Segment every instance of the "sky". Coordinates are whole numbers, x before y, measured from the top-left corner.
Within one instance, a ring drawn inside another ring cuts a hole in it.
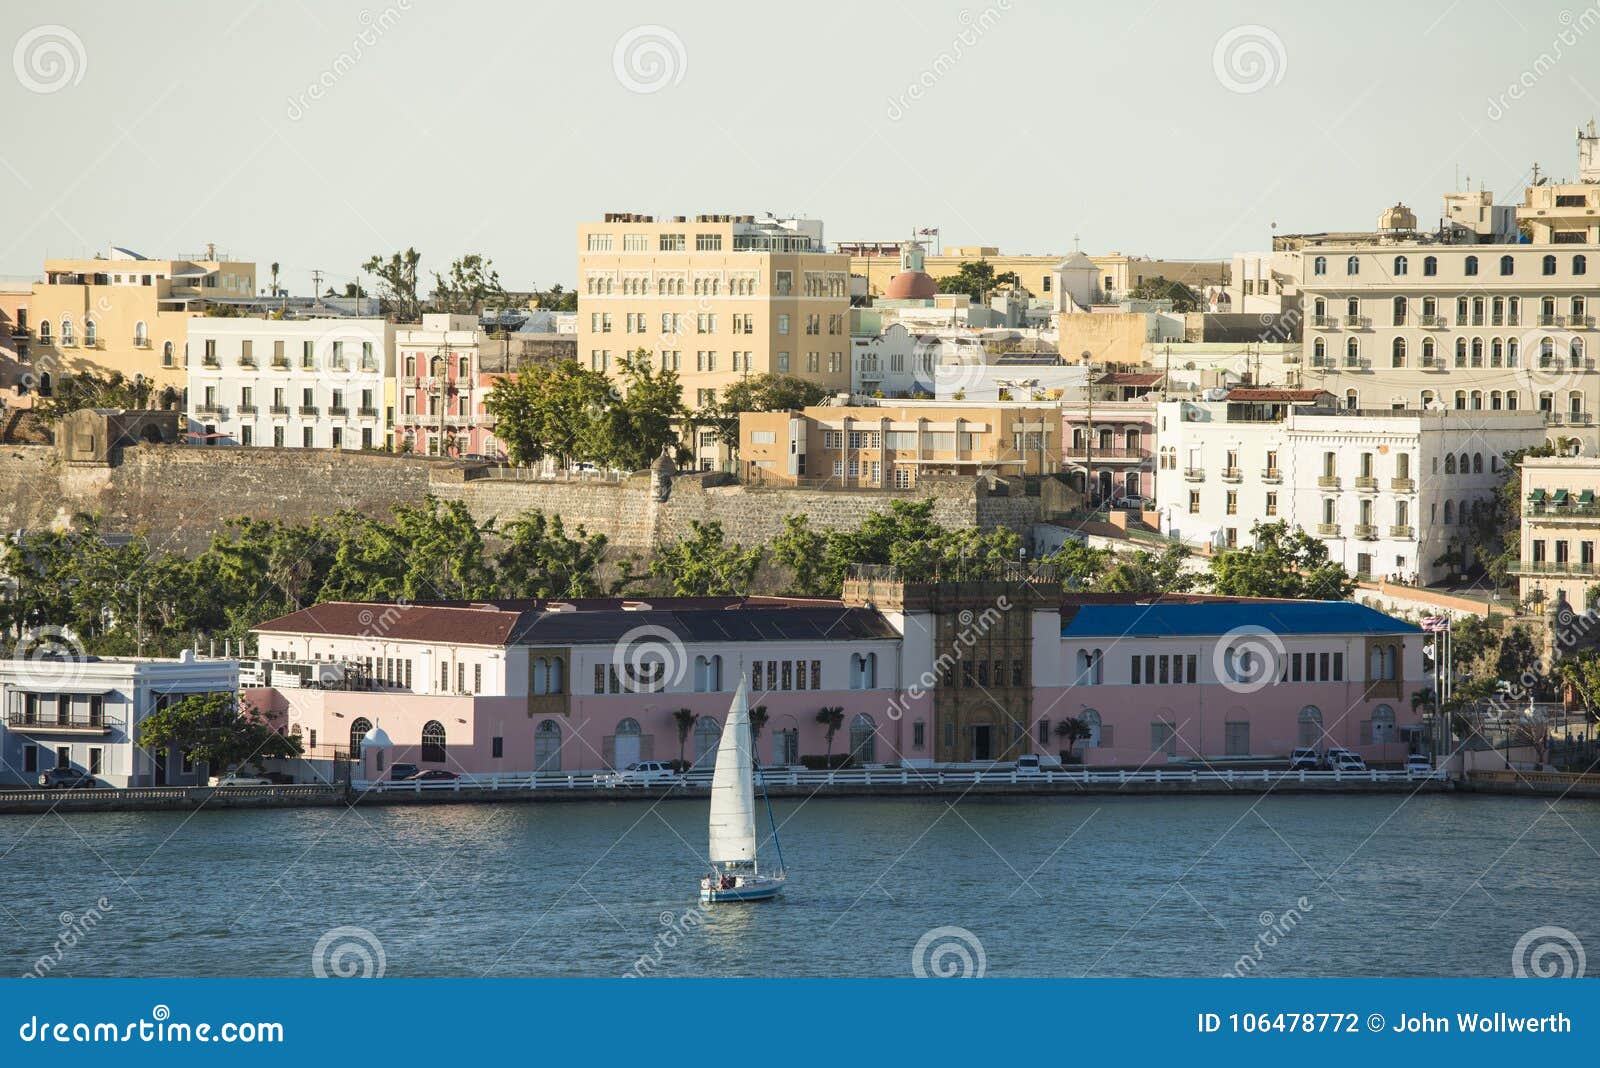
[[[13,69],[0,72],[0,279],[38,276],[44,257],[90,255],[116,243],[156,257],[191,254],[211,243],[237,259],[281,263],[283,285],[304,294],[313,269],[342,285],[369,256],[415,245],[426,273],[469,251],[490,256],[508,289],[574,284],[577,224],[606,212],[800,214],[825,220],[827,240],[895,239],[936,226],[945,245],[991,245],[1016,254],[1083,250],[1193,259],[1267,247],[1273,232],[1371,228],[1383,207],[1404,200],[1426,225],[1439,217],[1439,195],[1468,181],[1515,201],[1534,161],[1555,178],[1576,175],[1575,129],[1600,113],[1600,1],[1420,0],[1328,4],[1131,2],[1086,4],[1007,0],[725,4],[254,0],[144,4],[9,0],[0,9],[0,37]]]

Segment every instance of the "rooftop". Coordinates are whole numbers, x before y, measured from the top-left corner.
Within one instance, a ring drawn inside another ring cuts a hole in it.
[[[1249,633],[1264,631],[1276,636],[1353,634],[1364,635],[1406,634],[1420,632],[1416,625],[1399,620],[1363,605],[1342,601],[1270,601],[1174,604],[1164,600],[1158,604],[1084,604],[1068,614],[1064,606],[1062,638],[1183,637],[1212,637],[1244,628],[1256,628]]]

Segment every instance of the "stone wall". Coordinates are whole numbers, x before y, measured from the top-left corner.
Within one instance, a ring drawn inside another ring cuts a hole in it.
[[[64,464],[51,446],[0,447],[0,521],[6,530],[35,529],[70,522],[75,513],[100,512],[107,531],[145,534],[164,547],[191,551],[203,547],[224,518],[244,516],[302,522],[346,508],[382,517],[398,502],[419,502],[427,495],[463,502],[476,519],[505,522],[533,509],[561,515],[569,530],[580,525],[625,549],[641,549],[688,534],[690,521],[720,521],[734,541],[750,546],[769,543],[792,512],[807,515],[815,528],[852,527],[896,500],[934,499],[936,521],[950,528],[1006,526],[1023,533],[1042,518],[1041,497],[1025,495],[1021,484],[992,486],[966,479],[930,479],[912,491],[793,490],[740,486],[721,474],[687,473],[673,479],[667,499],[658,500],[647,474],[620,481],[528,481],[481,477],[455,463],[419,457],[335,450],[216,448],[149,444],[127,448],[117,466]]]

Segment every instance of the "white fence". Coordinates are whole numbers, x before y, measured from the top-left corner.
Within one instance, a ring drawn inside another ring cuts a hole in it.
[[[1447,778],[1443,769],[1430,772],[1395,770],[1337,771],[1229,770],[1045,770],[1029,772],[1007,768],[988,770],[884,768],[866,768],[818,771],[782,768],[762,770],[762,780],[767,786],[792,787],[860,786],[1047,785],[1103,785],[1204,783],[1249,785],[1258,784],[1416,783]],[[462,776],[448,780],[416,781],[354,781],[351,787],[362,792],[413,793],[472,790],[505,791],[555,789],[597,789],[623,791],[684,786],[708,789],[713,775],[708,771],[694,771],[678,776],[642,780],[617,772],[586,771],[567,773],[500,773]]]

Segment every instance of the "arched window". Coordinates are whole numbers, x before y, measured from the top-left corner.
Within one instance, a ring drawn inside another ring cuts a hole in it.
[[[46,371],[41,371],[39,378],[39,394],[44,397],[50,397],[52,394],[52,376],[50,372]]]
[[[1502,339],[1496,338],[1491,341],[1490,352],[1490,367],[1502,367],[1504,360],[1504,347]]]
[[[1455,518],[1453,501],[1447,499],[1444,504],[1444,525],[1449,526],[1454,525],[1454,518]],[[1447,474],[1452,467],[1453,469],[1453,464],[1447,463]]]
[[[1470,408],[1475,411],[1483,409],[1483,391],[1474,389],[1471,393],[1471,403]]]
[[[1467,347],[1467,342],[1465,338],[1457,337],[1455,344],[1455,366],[1460,367],[1466,367]]]
[[[1404,337],[1396,336],[1392,344],[1392,367],[1401,368],[1406,366],[1407,345]]]
[[[1484,360],[1484,347],[1482,338],[1473,338],[1471,342],[1471,354],[1470,365],[1475,368],[1482,368]]]
[[[1321,366],[1326,360],[1326,344],[1325,339],[1319,336],[1314,339],[1313,346],[1313,366]]]
[[[1586,274],[1586,256],[1581,254],[1573,255],[1572,262],[1572,274],[1576,276]]]
[[[559,723],[553,719],[544,719],[536,728],[534,741],[535,769],[540,772],[559,772],[561,768],[562,731]]]
[[[1372,713],[1370,734],[1372,744],[1387,744],[1395,740],[1396,724],[1395,712],[1391,706],[1384,704],[1377,707]]]
[[[63,317],[60,325],[61,345],[70,346],[77,344],[72,321],[69,317]]]
[[[1431,255],[1424,258],[1423,265],[1423,274],[1426,276],[1437,276],[1437,258]]]
[[[642,729],[637,719],[627,717],[618,722],[611,743],[610,766],[614,768],[626,768],[642,759]]]
[[[858,714],[851,720],[850,731],[850,752],[853,759],[857,764],[876,763],[876,724],[869,714],[863,712]]]
[[[163,343],[162,356],[162,365],[169,368],[174,366],[174,346],[172,341],[168,340]]]
[[[1352,336],[1347,339],[1346,350],[1346,361],[1347,365],[1354,365],[1359,362],[1360,350],[1359,338]]]
[[[1514,257],[1507,255],[1502,255],[1499,261],[1499,273],[1503,276],[1511,276],[1514,272],[1514,266],[1515,262]]]
[[[851,658],[851,689],[871,689],[877,687],[876,672],[877,661],[875,652],[865,654],[853,654]]]
[[[135,346],[143,348],[148,346],[148,336],[147,323],[142,320],[135,322],[134,331],[134,342]]]
[[[1406,324],[1409,309],[1407,297],[1398,296],[1393,299],[1392,305],[1393,319],[1393,325],[1399,326]]]
[[[1309,705],[1302,708],[1298,715],[1298,725],[1299,731],[1298,742],[1299,746],[1316,746],[1322,738],[1322,728],[1323,718],[1320,709],[1313,705]]]
[[[1402,276],[1407,274],[1408,268],[1408,262],[1406,257],[1402,255],[1396,255],[1393,261],[1393,272],[1395,276]]]
[[[535,658],[531,666],[531,693],[540,695],[548,693],[549,661],[544,658]]]
[[[1084,748],[1096,748],[1100,746],[1103,732],[1101,715],[1095,709],[1083,709],[1076,717],[1084,727],[1088,728],[1089,734],[1087,738],[1082,739],[1081,744]]]
[[[98,338],[96,321],[91,318],[86,318],[84,326],[84,335],[85,345],[91,347],[96,346]]]
[[[49,320],[42,320],[39,324],[39,340],[41,344],[50,345],[52,338],[52,328]]]
[[[697,692],[716,692],[722,690],[722,659],[720,655],[702,656],[696,657],[695,668],[695,688]]]
[[[352,757],[359,759],[361,754],[361,743],[364,738],[372,729],[372,723],[364,717],[359,717],[350,726],[350,752]]]
[[[421,737],[420,759],[424,762],[440,763],[446,761],[446,734],[444,726],[438,721],[432,720],[423,725]]]
[[[1422,342],[1422,363],[1425,368],[1434,364],[1436,352],[1436,346],[1435,339],[1431,337],[1425,337]]]
[[[1316,256],[1313,261],[1313,274],[1319,276],[1327,274],[1327,261],[1325,256]]]
[[[1464,272],[1466,276],[1476,276],[1479,271],[1479,264],[1478,257],[1474,255],[1468,255],[1464,261]]]
[[[715,761],[715,754],[721,735],[721,727],[715,717],[704,715],[696,719],[693,733],[694,747],[694,766],[708,766]]]
[[[1347,257],[1346,268],[1347,275],[1355,276],[1359,274],[1360,264],[1359,256],[1352,256]]]
[[[1585,347],[1583,339],[1579,337],[1573,337],[1569,344],[1569,362],[1571,367],[1576,368],[1583,365],[1585,354]]]
[[[1478,474],[1483,473],[1483,455],[1480,453],[1475,453],[1473,457],[1473,473]]]
[[[1345,408],[1348,410],[1355,410],[1359,409],[1359,395],[1357,389],[1348,389],[1345,394]]]
[[[1547,254],[1542,257],[1542,274],[1546,276],[1552,276],[1556,274],[1557,270],[1557,260],[1555,255]]]

